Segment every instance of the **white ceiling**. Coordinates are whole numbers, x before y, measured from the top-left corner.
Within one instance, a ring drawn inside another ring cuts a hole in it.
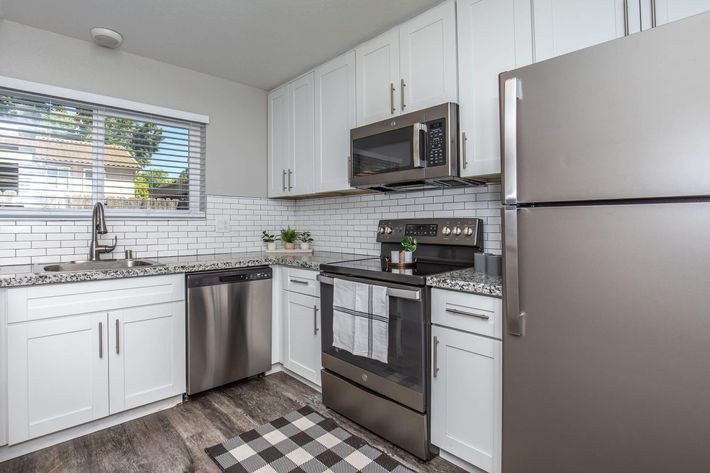
[[[80,39],[91,41],[89,30],[96,26],[109,27],[122,33],[125,39],[121,50],[268,90],[416,14],[442,0],[0,0],[0,11],[5,19]]]

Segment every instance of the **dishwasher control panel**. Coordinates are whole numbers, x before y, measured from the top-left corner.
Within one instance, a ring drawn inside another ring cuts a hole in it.
[[[262,280],[267,280],[272,278],[272,269],[269,267],[249,267],[249,268],[200,272],[196,273],[189,273],[187,276],[187,284],[188,288],[223,284],[238,283]]]

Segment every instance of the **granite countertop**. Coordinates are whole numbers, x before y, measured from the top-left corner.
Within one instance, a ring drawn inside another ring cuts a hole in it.
[[[427,278],[427,285],[438,288],[453,290],[487,296],[502,297],[502,288],[503,286],[502,277],[498,276],[491,276],[481,272],[477,272],[472,268],[468,268],[432,276]]]
[[[8,266],[0,266],[0,288],[99,280],[193,272],[267,265],[281,265],[319,271],[320,264],[368,257],[367,256],[349,253],[329,252],[315,252],[311,255],[267,255],[262,252],[247,252],[224,254],[152,258],[145,259],[161,264],[157,266],[147,266],[122,269],[61,272],[46,272],[42,269],[47,263],[41,264]]]

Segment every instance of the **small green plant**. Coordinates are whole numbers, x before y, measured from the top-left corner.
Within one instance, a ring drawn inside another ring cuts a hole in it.
[[[409,236],[407,237],[401,241],[401,244],[405,251],[410,252],[415,252],[417,247],[418,243],[418,242],[415,237]]]
[[[298,233],[295,229],[291,229],[290,226],[286,229],[281,229],[280,238],[283,243],[295,243],[298,238]]]
[[[268,243],[270,243],[275,242],[276,238],[275,235],[271,234],[265,230],[264,231],[263,229],[261,238],[263,242]]]
[[[306,231],[299,233],[298,240],[303,243],[311,243],[315,240],[312,237],[310,232]]]

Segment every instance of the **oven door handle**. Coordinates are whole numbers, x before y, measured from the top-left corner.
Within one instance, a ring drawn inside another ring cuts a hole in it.
[[[387,291],[386,293],[388,297],[398,298],[403,299],[415,301],[421,301],[421,289],[413,290],[397,288],[395,287],[385,286]],[[332,277],[321,275],[317,275],[317,280],[322,283],[328,285],[334,285],[334,278]]]

